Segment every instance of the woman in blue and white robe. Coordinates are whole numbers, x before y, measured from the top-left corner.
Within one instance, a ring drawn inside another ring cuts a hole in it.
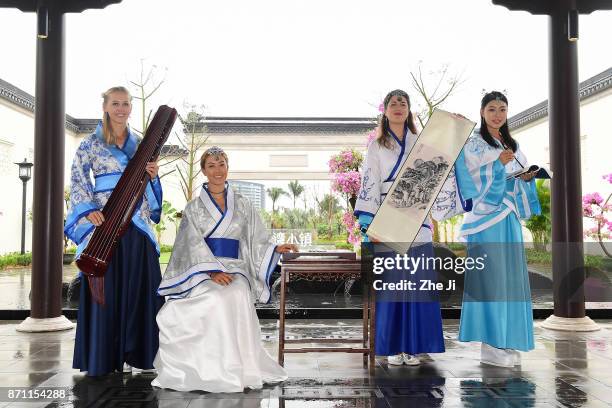
[[[164,300],[155,293],[161,278],[159,263],[159,249],[151,224],[159,222],[161,213],[162,191],[155,163],[147,163],[147,171],[151,177],[141,204],[133,216],[128,230],[121,238],[104,277],[104,303],[93,301],[88,279],[81,275],[81,283],[73,365],[90,376],[97,376],[124,370],[124,364],[143,369],[151,369],[158,345],[157,327],[155,317]],[[94,133],[84,138],[76,152],[71,171],[70,199],[71,203],[64,230],[66,236],[77,244],[77,259],[87,245],[95,227],[105,221],[101,210],[105,205],[129,161],[137,150],[139,139],[130,129],[127,122],[131,109],[131,97],[125,87],[113,87],[103,94],[104,116]],[[92,278],[101,283],[100,278]]]
[[[541,213],[532,173],[528,173],[518,178],[506,178],[508,174],[518,171],[529,163],[517,143],[510,135],[507,123],[507,98],[499,92],[490,92],[483,97],[481,107],[481,129],[468,139],[456,166],[458,183],[465,199],[471,199],[472,209],[465,215],[460,235],[467,239],[467,255],[473,258],[485,257],[484,269],[466,271],[459,335],[459,341],[482,341],[481,361],[486,364],[509,367],[520,364],[520,355],[517,350],[528,351],[534,348],[533,325],[530,289],[520,220]]]
[[[365,163],[362,172],[362,184],[356,204],[354,213],[358,218],[363,232],[367,229],[417,139],[416,130],[410,109],[409,96],[403,91],[397,90],[389,93],[384,100],[384,110],[379,127],[380,134],[377,140],[372,141],[368,147]],[[376,326],[375,351],[377,355],[388,356],[388,363],[396,365],[406,364],[415,366],[420,362],[414,355],[424,353],[440,353],[445,351],[439,302],[433,300],[422,302],[376,301]],[[430,223],[426,222],[421,228],[408,255],[412,257],[433,257],[432,228]],[[416,282],[425,279],[436,280],[436,271],[420,268],[410,279]],[[395,271],[386,271],[385,274],[391,274]]]
[[[201,167],[209,182],[203,185],[199,197],[189,202],[184,211],[171,258],[158,291],[167,301],[160,311],[157,318],[160,330],[160,347],[154,363],[159,374],[151,385],[182,391],[198,390],[212,392],[243,392],[245,388],[260,389],[264,383],[282,382],[288,377],[285,371],[262,347],[259,322],[254,305],[256,301],[267,303],[270,299],[270,277],[282,253],[296,249],[295,244],[273,245],[257,211],[246,198],[227,186],[227,156],[219,147],[212,147],[205,152],[201,160]]]

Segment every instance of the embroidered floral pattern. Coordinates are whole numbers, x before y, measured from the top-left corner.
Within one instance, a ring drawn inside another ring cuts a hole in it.
[[[359,194],[358,199],[365,201],[370,201],[372,198],[370,192],[374,186],[374,182],[370,181],[371,177],[371,168],[367,168],[364,173],[362,182],[362,186]]]
[[[81,143],[76,152],[71,171],[70,204],[71,213],[79,205],[88,207],[88,211],[80,214],[76,214],[79,218],[77,225],[88,223],[85,214],[94,209],[102,209],[107,202],[113,190],[95,192],[92,177],[108,174],[121,174],[125,167],[115,158],[102,139],[94,133],[86,137]],[[146,195],[143,198],[140,208],[136,211],[136,215],[141,218],[144,222],[150,226],[150,219],[151,213]]]

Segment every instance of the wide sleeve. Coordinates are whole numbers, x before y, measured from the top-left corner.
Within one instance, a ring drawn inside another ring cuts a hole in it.
[[[471,177],[465,162],[465,156],[464,149],[462,149],[438,195],[431,209],[431,216],[437,221],[443,221],[463,213],[471,211],[473,207],[473,200],[478,194],[477,189]]]
[[[64,232],[67,237],[77,244],[80,244],[86,235],[95,227],[85,217],[90,213],[100,209],[94,200],[93,186],[90,175],[91,169],[91,161],[88,153],[89,149],[89,144],[88,140],[84,140],[76,151],[71,169],[70,190],[70,207],[66,219],[64,227]]]
[[[163,275],[161,283],[158,289],[158,294],[163,296],[180,297],[186,297],[192,288],[204,281],[210,279],[209,272],[228,272],[224,265],[219,262],[206,243],[202,232],[197,227],[194,222],[195,217],[191,214],[192,209],[186,208],[183,214],[168,265]]]
[[[160,222],[161,216],[162,207],[163,199],[163,192],[161,183],[160,179],[157,175],[155,178],[149,181],[146,191],[147,202],[149,207],[150,213],[150,219],[156,224]]]
[[[458,174],[460,180],[465,179],[464,185],[470,178],[475,187],[472,212],[475,214],[480,215],[489,214],[500,210],[503,201],[506,194],[507,184],[505,167],[498,158],[501,151],[490,146],[483,140],[479,138],[472,138],[466,145],[464,149],[464,158],[465,168],[461,169]]]
[[[368,147],[361,174],[362,180],[360,190],[356,202],[354,215],[359,218],[362,214],[373,218],[381,204],[381,189],[382,181],[380,169],[379,145],[376,141],[372,141]]]
[[[518,214],[521,219],[527,219],[532,216],[541,214],[541,207],[537,191],[535,178],[527,182],[519,178],[513,180],[515,184],[514,189],[516,200]],[[517,159],[522,163],[528,163],[527,157],[524,154],[519,148],[516,153]]]
[[[265,227],[258,213],[249,202],[244,202],[247,207],[246,211],[249,215],[249,221],[246,227],[247,231],[245,251],[242,256],[249,268],[249,272],[254,279],[255,283],[255,298],[260,302],[265,303],[269,303],[271,296],[270,281],[272,273],[279,261],[281,254],[276,252],[276,246],[272,241],[270,232]]]

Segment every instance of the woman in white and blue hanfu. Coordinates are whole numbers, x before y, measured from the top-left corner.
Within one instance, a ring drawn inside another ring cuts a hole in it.
[[[164,300],[155,293],[161,279],[159,263],[159,248],[150,222],[159,222],[161,212],[162,194],[161,184],[157,175],[157,163],[147,163],[146,169],[151,178],[140,206],[133,215],[128,231],[121,237],[104,277],[86,278],[82,274],[73,363],[73,367],[87,372],[88,376],[97,376],[128,369],[132,366],[143,369],[153,369],[152,363],[158,347],[157,327],[155,317]],[[125,87],[113,87],[103,94],[103,119],[94,132],[82,141],[75,154],[71,172],[70,199],[71,203],[64,230],[66,236],[77,244],[77,258],[85,248],[95,227],[104,222],[104,217],[101,211],[130,160],[137,150],[139,139],[130,129],[127,123],[132,107],[130,94]],[[99,290],[90,291],[92,283],[95,287],[103,288],[103,299]]]
[[[416,141],[416,128],[410,108],[410,102],[406,91],[396,90],[389,93],[384,100],[384,110],[379,127],[379,137],[369,144],[362,172],[362,184],[356,204],[354,214],[358,217],[362,232],[366,231],[392,184],[398,172]],[[428,353],[440,353],[445,351],[439,302],[435,298],[420,302],[404,301],[376,301],[376,320],[375,349],[376,355],[388,356],[388,363],[394,365],[417,365],[421,362],[415,354]],[[426,221],[421,228],[408,255],[412,257],[433,257],[432,234],[430,222]],[[437,280],[436,271],[432,269],[420,268],[408,279],[418,282],[422,279]],[[394,273],[398,275],[401,271],[386,271],[385,274]]]
[[[511,173],[521,170],[527,163],[527,159],[509,132],[507,121],[507,99],[501,92],[486,93],[481,102],[481,127],[468,141],[459,158],[456,166],[458,183],[465,199],[472,199],[471,211],[466,213],[460,235],[467,238],[467,253],[471,258],[483,257],[485,267],[481,270],[473,269],[466,272],[459,335],[459,341],[481,341],[481,363],[505,367],[520,365],[520,354],[517,350],[528,351],[534,348],[533,325],[530,288],[520,220],[541,213],[532,173],[523,174],[520,178],[506,177]]]
[[[297,249],[294,244],[274,245],[257,212],[247,198],[229,188],[226,182],[228,167],[227,155],[219,147],[211,147],[203,154],[200,165],[209,182],[203,185],[199,197],[189,202],[182,214],[182,218],[172,255],[158,291],[167,301],[158,314],[157,320],[160,330],[160,346],[154,364],[159,374],[151,385],[182,391],[200,390],[211,392],[242,392],[245,388],[260,389],[264,384],[284,381],[287,377],[285,370],[268,354],[261,344],[260,326],[254,305],[256,301],[267,303],[270,299],[270,276],[282,253]]]

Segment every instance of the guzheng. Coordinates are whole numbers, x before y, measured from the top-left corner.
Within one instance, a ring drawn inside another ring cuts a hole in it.
[[[150,178],[145,169],[147,163],[156,160],[169,135],[177,116],[177,110],[162,104],[157,111],[148,127],[142,140],[135,154],[128,164],[102,211],[105,220],[100,226],[96,227],[88,244],[76,262],[80,271],[89,277],[100,277],[104,276],[114,251],[120,238],[127,230],[136,207],[140,203]]]

